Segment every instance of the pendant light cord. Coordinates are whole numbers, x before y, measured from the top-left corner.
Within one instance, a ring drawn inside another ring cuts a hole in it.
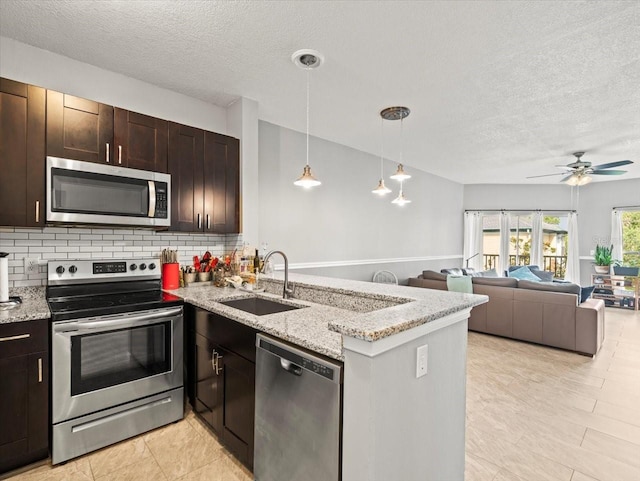
[[[309,122],[310,116],[309,112],[310,108],[310,68],[307,68],[307,80],[306,103],[306,165],[309,166]]]
[[[381,179],[383,179],[383,169],[384,149],[384,120],[381,116],[381,150],[380,165]]]
[[[401,128],[401,137],[400,156],[400,164],[403,164],[403,144],[404,146],[403,137],[403,123],[404,117],[402,117],[400,122]]]

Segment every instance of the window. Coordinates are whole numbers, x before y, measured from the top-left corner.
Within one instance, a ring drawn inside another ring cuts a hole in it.
[[[564,213],[556,213],[552,212],[543,216],[543,264],[540,269],[553,272],[555,278],[560,279],[564,278],[567,264],[568,231],[568,215]],[[531,265],[532,231],[532,215],[528,213],[523,213],[512,211],[510,215],[509,238],[509,265]],[[500,215],[491,213],[483,215],[483,264],[485,270],[495,268],[499,265],[500,239]]]
[[[622,211],[623,256],[622,262],[624,266],[640,267],[640,210]]]

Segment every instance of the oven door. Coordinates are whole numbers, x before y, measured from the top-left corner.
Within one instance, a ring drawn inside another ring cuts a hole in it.
[[[52,324],[52,418],[54,424],[66,420],[179,387],[183,386],[183,315],[182,306],[83,319],[57,322]]]
[[[159,173],[52,157],[47,157],[47,222],[58,222],[80,224],[96,224],[129,225],[148,227],[170,226],[170,175]]]

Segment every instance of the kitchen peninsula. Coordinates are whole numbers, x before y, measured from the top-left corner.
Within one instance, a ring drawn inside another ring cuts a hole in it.
[[[467,318],[472,307],[488,301],[484,296],[303,275],[290,275],[290,285],[294,290],[293,299],[281,299],[282,281],[277,274],[274,279],[264,279],[265,293],[259,294],[197,285],[172,291],[190,304],[310,350],[344,362],[342,480],[346,481],[402,479],[464,479],[464,464]],[[224,305],[219,301],[256,296],[305,307],[261,317]],[[417,377],[420,368],[426,375]],[[422,359],[417,355],[419,347]]]

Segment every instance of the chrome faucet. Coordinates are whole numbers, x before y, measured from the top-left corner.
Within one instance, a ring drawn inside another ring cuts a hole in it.
[[[263,260],[263,265],[261,273],[264,273],[265,268],[270,257],[274,254],[279,254],[283,257],[284,261],[284,278],[283,295],[283,299],[285,299],[293,296],[293,289],[289,289],[288,280],[288,259],[284,252],[277,250],[273,250],[266,254]]]

